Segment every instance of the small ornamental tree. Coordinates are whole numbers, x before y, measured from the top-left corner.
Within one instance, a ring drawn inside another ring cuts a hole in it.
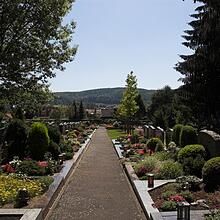
[[[134,117],[139,108],[137,104],[136,99],[138,95],[137,84],[136,76],[133,75],[133,72],[129,73],[126,80],[126,88],[123,94],[123,96],[117,111],[119,118],[125,122],[126,128],[127,133],[130,133],[133,120],[134,120]]]
[[[45,154],[48,150],[50,139],[48,134],[48,130],[46,126],[42,123],[37,122],[32,124],[29,134],[29,148],[31,156],[33,159],[40,160],[44,159],[44,156]]]

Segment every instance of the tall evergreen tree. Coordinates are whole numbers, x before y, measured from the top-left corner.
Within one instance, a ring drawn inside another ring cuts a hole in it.
[[[126,80],[126,88],[123,94],[123,96],[119,106],[117,112],[120,118],[125,121],[126,127],[128,134],[131,130],[131,126],[134,119],[134,117],[139,108],[136,102],[137,96],[138,96],[137,83],[136,76],[133,75],[133,72],[129,73]]]
[[[82,120],[83,119],[85,115],[84,108],[82,101],[81,100],[79,107],[79,119]]]
[[[138,97],[137,95],[135,102],[136,101],[138,108],[137,113],[136,111],[135,116],[138,120],[139,119],[143,118],[146,114],[146,109],[142,98],[140,93],[138,93]]]
[[[176,70],[180,72],[183,76],[182,80],[185,86],[184,87],[186,91],[188,99],[188,105],[193,109],[194,115],[197,119],[199,126],[207,125],[213,127],[220,128],[220,86],[220,44],[220,0],[197,0],[203,4],[196,8],[196,13],[192,15],[193,19],[189,24],[192,29],[185,31],[185,35],[182,37],[187,41],[182,44],[193,50],[193,54],[189,55],[182,55],[181,57],[183,60],[176,65]]]

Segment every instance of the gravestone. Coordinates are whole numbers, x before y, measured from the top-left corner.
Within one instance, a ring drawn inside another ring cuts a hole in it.
[[[212,131],[208,130],[202,130],[199,132],[198,139],[198,143],[204,146],[206,149],[209,157],[215,157],[220,156],[220,135]]]
[[[155,136],[160,139],[161,139],[164,144],[164,130],[162,128],[158,127],[155,129]]]
[[[144,127],[144,134],[145,138],[147,138],[148,140],[149,136],[149,127],[150,126],[146,125]]]
[[[149,128],[149,138],[151,138],[155,137],[156,134],[156,130],[154,126],[150,125]]]

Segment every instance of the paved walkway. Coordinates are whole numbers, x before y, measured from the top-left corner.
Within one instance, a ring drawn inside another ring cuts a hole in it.
[[[81,160],[79,165],[71,176],[69,181],[62,194],[52,211],[49,217],[49,220],[70,220],[74,219],[97,220],[103,220],[107,219],[111,220],[135,220],[146,219],[140,206],[131,188],[119,163],[118,158],[110,140],[107,135],[105,128],[99,128],[94,135],[91,141],[91,144]]]

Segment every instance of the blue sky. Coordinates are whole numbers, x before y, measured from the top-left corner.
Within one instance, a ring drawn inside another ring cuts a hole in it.
[[[138,87],[148,89],[158,89],[170,84],[171,88],[176,88],[182,84],[176,80],[182,76],[172,68],[180,59],[178,54],[186,54],[191,53],[181,44],[183,40],[181,36],[184,30],[189,29],[187,23],[191,21],[190,14],[192,14],[196,6],[192,0],[187,0],[183,2],[182,0],[87,0],[76,0],[70,13],[66,19],[66,21],[73,19],[77,24],[72,44],[78,44],[79,48],[77,53],[73,62],[65,65],[67,69],[63,72],[57,72],[56,78],[50,80],[52,91],[81,91],[96,88],[119,87],[124,86],[127,75],[130,71],[134,71],[138,81]]]

